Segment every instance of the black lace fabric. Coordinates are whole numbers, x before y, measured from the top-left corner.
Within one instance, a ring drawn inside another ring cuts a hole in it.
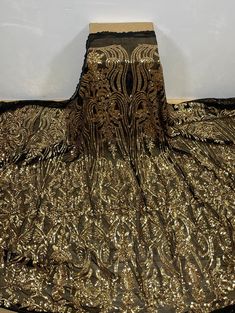
[[[77,312],[124,313],[183,313],[234,312],[235,299],[234,276],[235,140],[235,98],[220,99],[214,98],[200,99],[174,104],[167,103],[162,69],[155,32],[150,31],[124,33],[102,32],[88,35],[82,72],[74,94],[68,99],[59,101],[41,100],[0,101],[0,183],[1,187],[0,228],[0,301],[1,307],[23,312],[73,313]]]

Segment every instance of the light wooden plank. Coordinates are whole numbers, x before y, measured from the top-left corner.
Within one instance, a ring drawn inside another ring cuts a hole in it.
[[[125,23],[90,23],[89,26],[89,32],[91,33],[95,33],[105,31],[120,32],[137,31],[141,31],[154,30],[154,26],[152,22],[127,22]]]
[[[174,99],[171,98],[166,100],[168,101],[167,102],[170,104],[177,104],[185,101],[189,101],[193,99],[191,98],[172,98]]]

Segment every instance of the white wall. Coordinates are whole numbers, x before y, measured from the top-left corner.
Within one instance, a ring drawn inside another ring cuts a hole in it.
[[[70,97],[73,93],[79,80],[85,49],[89,22],[106,22],[151,21],[155,24],[161,59],[163,65],[167,97],[172,98],[231,97],[235,95],[235,0],[129,0],[0,0],[0,99],[4,100],[19,99],[62,99]]]

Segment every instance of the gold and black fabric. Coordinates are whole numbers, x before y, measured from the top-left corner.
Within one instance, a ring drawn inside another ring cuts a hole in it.
[[[62,101],[32,100],[0,101],[1,204],[0,209],[0,297],[1,307],[26,312],[81,313],[89,312],[112,313],[175,313],[188,312],[205,313],[226,308],[232,310],[235,303],[234,273],[235,143],[235,98],[220,99],[216,98],[198,99],[177,104],[167,104],[163,76],[156,38],[154,30],[134,32],[100,32],[88,36],[83,68],[76,90],[70,98]]]

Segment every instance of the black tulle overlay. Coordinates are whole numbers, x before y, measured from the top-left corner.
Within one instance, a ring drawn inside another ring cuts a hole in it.
[[[235,140],[235,98],[220,99],[216,98],[196,99],[176,104],[167,103],[164,84],[163,72],[154,31],[120,33],[104,32],[88,35],[83,67],[76,89],[69,99],[59,101],[41,100],[0,101],[0,182],[1,186],[0,211],[0,303],[2,307],[21,312],[73,313],[77,312],[124,313],[183,313],[234,312],[235,299],[234,276]]]

